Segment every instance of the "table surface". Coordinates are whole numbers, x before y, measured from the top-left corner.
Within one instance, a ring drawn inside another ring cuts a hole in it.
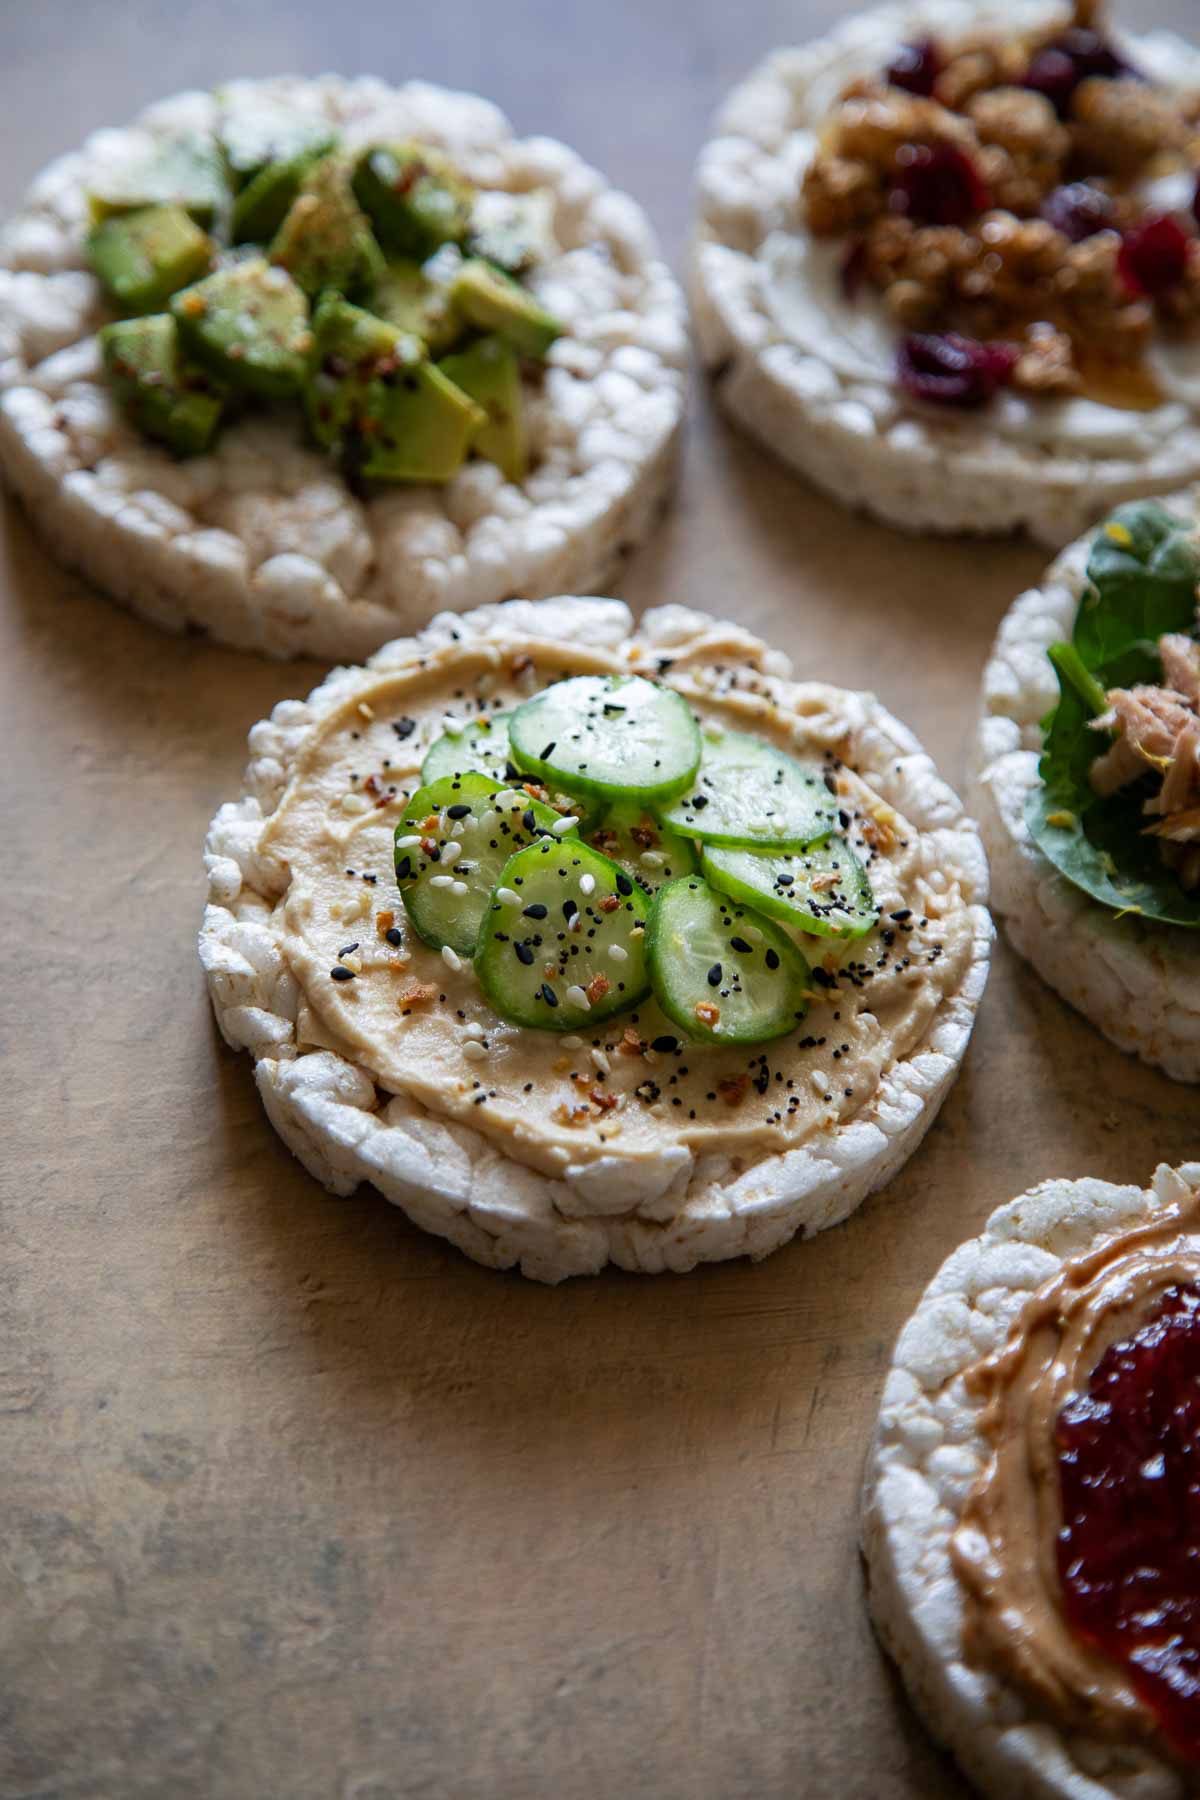
[[[611,1273],[551,1290],[474,1267],[368,1191],[336,1202],[293,1161],[262,1116],[247,1064],[218,1043],[194,953],[203,829],[219,801],[238,794],[248,726],[320,675],[157,634],[57,570],[10,505],[0,518],[0,710],[6,743],[6,980],[0,993],[8,1129],[0,1182],[0,1800],[608,1800],[962,1797],[964,1787],[912,1717],[867,1627],[855,1533],[862,1460],[893,1336],[941,1259],[998,1204],[1048,1175],[1138,1180],[1197,1151],[1192,1095],[1112,1050],[1001,946],[966,1067],[927,1143],[895,1182],[843,1227],[770,1258],[655,1279]],[[810,0],[613,0],[584,14],[559,0],[442,0],[427,13],[368,0],[355,9],[42,3],[0,6],[0,212],[51,154],[169,89],[285,67],[425,75],[491,93],[523,129],[565,136],[647,205],[677,266],[687,237],[691,167],[720,94],[772,45],[807,35],[844,9]],[[1001,612],[1044,560],[1028,546],[912,542],[835,510],[723,426],[698,383],[675,507],[622,584],[633,604],[680,600],[740,619],[790,651],[800,671],[876,690],[959,779],[982,661]],[[1190,0],[1146,0],[1139,17],[1183,24]]]

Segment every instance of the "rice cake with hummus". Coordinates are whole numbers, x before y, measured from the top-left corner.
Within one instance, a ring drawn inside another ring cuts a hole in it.
[[[1171,33],[1110,28],[1095,0],[922,0],[857,14],[811,45],[775,52],[728,98],[698,167],[699,207],[690,282],[696,332],[722,404],[743,428],[833,496],[908,531],[1005,532],[1018,527],[1059,548],[1120,500],[1177,486],[1200,474],[1200,255],[1196,203],[1200,51]]]
[[[897,1343],[867,1469],[864,1540],[873,1621],[926,1722],[981,1792],[1005,1800],[1017,1794],[1043,1800],[1176,1800],[1200,1790],[1200,1625],[1194,1573],[1196,1388],[1200,1357],[1200,1163],[1158,1170],[1147,1191],[1097,1180],[1049,1181],[994,1212],[981,1235],[956,1249],[931,1283]]]
[[[684,304],[643,213],[568,148],[547,138],[519,139],[489,101],[429,85],[325,76],[241,81],[160,101],[127,128],[101,131],[44,170],[0,235],[0,470],[57,556],[156,624],[274,655],[359,659],[440,609],[609,584],[625,554],[649,533],[667,496],[684,405]]]
[[[786,659],[741,629],[678,606],[654,610],[636,627],[618,601],[564,598],[441,615],[420,636],[388,644],[363,668],[337,669],[305,702],[285,701],[251,733],[246,795],[216,814],[205,851],[211,891],[199,948],[224,1037],[250,1052],[270,1119],[312,1173],[337,1194],[369,1181],[416,1220],[482,1262],[553,1282],[606,1264],[655,1272],[774,1248],[838,1222],[898,1169],[931,1123],[961,1062],[986,977],[991,935],[984,862],[975,828],[911,735],[871,697],[792,679]],[[592,804],[604,792],[642,796],[603,812]]]

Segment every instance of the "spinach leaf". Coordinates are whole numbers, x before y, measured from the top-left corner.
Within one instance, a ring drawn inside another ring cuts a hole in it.
[[[1185,525],[1156,502],[1133,502],[1118,508],[1095,536],[1087,568],[1087,585],[1075,622],[1073,641],[1086,667],[1094,672],[1137,645],[1153,647],[1165,632],[1192,630],[1196,621],[1196,591],[1200,573],[1200,551]]]
[[[1054,867],[1073,885],[1115,912],[1136,914],[1149,921],[1200,929],[1200,895],[1188,896],[1168,868],[1160,862],[1156,841],[1142,836],[1141,790],[1128,790],[1092,807],[1085,817],[1065,806],[1041,783],[1032,789],[1027,799],[1025,816],[1032,838]]]
[[[1043,753],[1039,765],[1040,784],[1028,795],[1025,816],[1033,840],[1066,879],[1106,907],[1160,922],[1200,929],[1200,896],[1188,897],[1162,861],[1156,840],[1146,837],[1142,803],[1154,785],[1142,782],[1102,800],[1089,785],[1090,765],[1111,741],[1089,727],[1103,707],[1106,690],[1162,680],[1157,638],[1167,632],[1195,629],[1200,552],[1182,523],[1155,502],[1136,502],[1119,508],[1096,536],[1088,563],[1088,584],[1078,612],[1071,645],[1054,645],[1049,653],[1060,682],[1060,701],[1043,722]]]

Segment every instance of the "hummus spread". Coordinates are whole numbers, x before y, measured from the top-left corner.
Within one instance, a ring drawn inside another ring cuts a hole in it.
[[[1058,1275],[1032,1297],[1004,1350],[965,1373],[968,1389],[985,1401],[978,1428],[992,1446],[992,1455],[968,1499],[951,1543],[951,1560],[965,1592],[963,1643],[968,1660],[991,1667],[1055,1722],[1106,1738],[1149,1738],[1160,1755],[1171,1755],[1150,1709],[1140,1700],[1120,1667],[1073,1630],[1062,1608],[1056,1549],[1062,1521],[1055,1427],[1065,1403],[1082,1391],[1106,1350],[1136,1333],[1172,1286],[1194,1282],[1200,1272],[1200,1198],[1200,1192],[1161,1213],[1153,1222],[1102,1241],[1095,1250],[1064,1263]]]
[[[630,657],[582,644],[570,649],[532,636],[497,648],[468,640],[437,647],[402,669],[368,669],[304,739],[280,804],[264,826],[257,853],[268,880],[277,940],[301,992],[297,1045],[334,1050],[367,1071],[385,1093],[405,1096],[450,1122],[472,1127],[517,1162],[556,1177],[599,1162],[637,1172],[636,1194],[660,1191],[704,1157],[722,1157],[735,1173],[768,1155],[791,1150],[854,1119],[876,1095],[882,1074],[921,1043],[945,998],[959,990],[973,950],[970,906],[953,875],[930,875],[930,845],[841,760],[849,745],[815,701],[812,722],[779,708],[753,668],[715,665],[712,642],[667,664],[648,655],[637,670],[678,688],[700,717],[754,732],[786,749],[823,757],[840,800],[843,830],[867,867],[882,917],[870,934],[850,944],[817,937],[799,940],[814,973],[808,1016],[792,1035],[761,1046],[702,1048],[687,1043],[651,1000],[579,1037],[511,1027],[488,1008],[469,962],[423,945],[408,924],[393,876],[393,834],[426,752],[450,719],[465,721],[512,708],[549,681],[568,675],[629,670]],[[597,1209],[613,1211],[611,1192]]]

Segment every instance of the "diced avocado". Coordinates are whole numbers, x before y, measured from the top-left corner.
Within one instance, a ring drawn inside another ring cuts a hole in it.
[[[487,190],[477,193],[467,248],[470,254],[484,259],[514,276],[525,274],[540,262],[548,261],[558,250],[553,228],[554,202],[549,190],[540,189],[529,193],[516,194]]]
[[[434,282],[417,262],[406,259],[392,259],[372,289],[370,304],[372,310],[402,331],[410,331],[420,337],[434,357],[450,349],[463,334],[464,322],[451,306],[445,285]]]
[[[475,190],[443,155],[414,141],[370,146],[361,153],[352,176],[355,195],[374,225],[377,236],[388,253],[425,260],[443,244],[464,242],[470,226]]]
[[[270,163],[260,170],[234,198],[231,220],[231,235],[235,243],[269,243],[281,227],[312,169],[327,152],[318,148],[308,148],[290,158]]]
[[[198,279],[208,267],[213,249],[209,239],[181,206],[163,204],[108,218],[93,228],[86,247],[91,266],[109,293],[124,310],[135,313],[156,311],[164,306],[172,293]]]
[[[528,467],[519,362],[515,350],[497,335],[483,337],[463,352],[444,358],[438,365],[443,374],[486,411],[487,423],[478,430],[471,446],[477,454],[496,464],[510,482],[522,482]]]
[[[263,258],[254,257],[218,270],[198,283],[173,296],[170,308],[177,322],[184,350],[236,388],[267,398],[286,398],[299,391],[305,378],[313,342],[305,295],[285,270],[270,266]]]
[[[101,351],[113,394],[121,407],[139,429],[183,455],[203,452],[210,446],[219,424],[225,398],[216,383],[203,371],[188,363],[180,354],[176,323],[168,313],[115,322],[104,327],[100,334]]]
[[[324,447],[336,449],[357,432],[359,422],[365,416],[370,383],[396,369],[417,366],[425,354],[420,340],[402,333],[382,319],[334,295],[325,296],[313,315],[314,354],[305,390],[305,406],[312,434]]]
[[[432,364],[426,361],[371,384],[368,403],[366,435],[359,467],[365,476],[382,480],[441,483],[449,480],[462,465],[475,434],[486,424],[486,413]]]
[[[306,392],[306,407],[315,438],[324,445],[339,449],[346,464],[356,472],[376,479],[439,482],[447,480],[461,467],[474,432],[486,423],[486,414],[425,359],[420,340],[331,295],[322,300],[314,317],[315,361]]]
[[[472,258],[463,263],[450,286],[450,300],[469,322],[484,331],[501,334],[521,355],[543,359],[551,344],[563,333],[563,326],[538,303],[536,299],[516,282],[480,258]]]
[[[93,219],[98,220],[156,205],[179,205],[204,228],[210,227],[227,200],[227,187],[222,162],[212,140],[191,137],[166,140],[147,152],[110,171],[89,190],[89,201]]]
[[[383,258],[369,225],[350,188],[348,169],[336,156],[320,158],[308,175],[270,247],[270,261],[284,269],[313,298],[328,289],[347,295],[369,286],[384,270]]]
[[[312,157],[329,152],[337,142],[336,133],[323,121],[307,118],[281,103],[265,104],[256,100],[236,102],[227,109],[219,128],[219,141],[233,185],[239,191],[269,165],[286,163],[305,156]]]

